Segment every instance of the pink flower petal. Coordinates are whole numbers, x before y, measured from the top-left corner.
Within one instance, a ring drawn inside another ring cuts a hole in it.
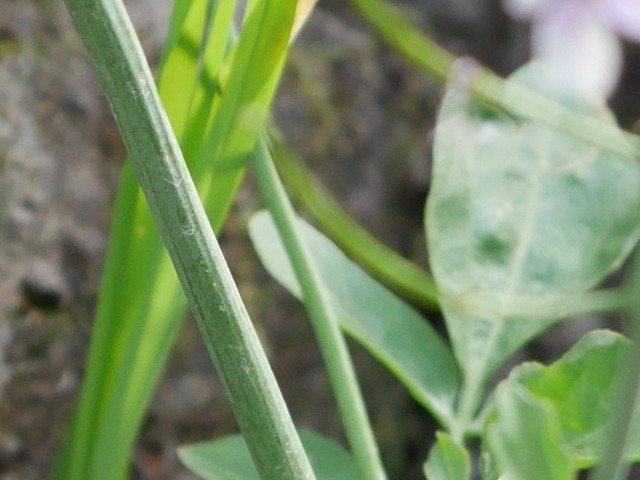
[[[636,42],[640,42],[640,0],[601,0],[598,5],[599,12],[608,24],[615,30],[623,36]]]
[[[621,47],[615,35],[600,19],[595,10],[584,8],[584,0],[566,0],[545,15],[538,17],[532,28],[532,48],[535,57],[549,62],[567,88],[579,91],[597,100],[603,100],[611,94],[617,82],[622,64],[622,56]]]

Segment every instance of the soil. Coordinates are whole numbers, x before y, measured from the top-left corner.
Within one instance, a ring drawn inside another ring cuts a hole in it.
[[[73,30],[62,1],[0,0],[0,479],[46,479],[61,442],[81,384],[117,183],[125,152],[89,60]],[[429,184],[430,140],[442,87],[387,49],[345,1],[323,0],[292,52],[274,110],[287,139],[352,215],[391,247],[420,264],[426,265],[421,215]],[[222,238],[225,253],[265,344],[296,423],[344,442],[340,424],[311,330],[299,305],[269,279],[256,259],[246,236],[246,218],[261,206],[249,176]],[[194,479],[178,462],[174,447],[187,442],[204,440],[235,432],[235,422],[193,321],[188,319],[149,411],[132,463],[133,479]],[[527,59],[527,28],[508,19],[497,0],[417,0],[403,5],[414,19],[454,53],[472,56],[500,73],[507,74]],[[394,379],[356,345],[352,345],[381,449],[392,478],[418,479],[436,426]],[[157,64],[171,7],[169,0],[130,0],[127,4],[151,64]],[[640,51],[627,45],[627,72],[612,103],[624,124],[630,126],[640,113]],[[589,319],[544,337],[527,353],[551,359],[586,328],[601,324],[602,319]]]

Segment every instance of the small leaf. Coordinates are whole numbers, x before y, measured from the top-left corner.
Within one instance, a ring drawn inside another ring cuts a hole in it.
[[[589,332],[558,361],[549,366],[544,366],[537,363],[526,363],[513,370],[509,377],[509,381],[518,383],[536,397],[553,404],[558,415],[563,437],[563,444],[581,468],[592,467],[602,455],[605,444],[611,433],[610,425],[616,409],[619,380],[618,373],[622,371],[624,358],[630,344],[622,335],[609,331],[600,330]],[[629,460],[640,460],[640,419],[636,415],[634,428],[636,433],[632,437],[627,455]]]
[[[260,480],[244,440],[241,435],[234,435],[222,439],[183,446],[178,449],[178,455],[183,464],[192,471],[206,480]],[[358,480],[358,473],[351,456],[340,446],[336,442],[324,438],[308,430],[302,430],[300,436],[304,447],[308,455],[314,471],[318,480]]]
[[[314,260],[342,328],[364,346],[374,356],[395,374],[417,400],[445,424],[450,421],[459,383],[457,369],[451,352],[439,336],[422,316],[370,277],[343,255],[338,248],[311,226],[301,220],[298,225],[301,233],[314,255]],[[255,248],[266,269],[286,288],[294,295],[300,299],[300,288],[269,213],[263,212],[254,216],[249,223],[249,232]]]
[[[471,478],[471,463],[469,454],[467,450],[453,441],[450,436],[442,432],[437,432],[436,436],[437,438],[436,444],[431,450],[427,461],[424,466],[424,472],[427,480],[467,480]]]
[[[240,434],[213,441],[193,444],[180,447],[177,452],[182,463],[193,472],[206,480],[260,480],[244,439]]]
[[[447,94],[440,111],[435,141],[433,183],[426,211],[426,226],[431,267],[442,297],[441,303],[456,355],[468,379],[482,383],[515,351],[555,321],[554,315],[549,313],[549,303],[558,306],[595,286],[622,263],[640,235],[640,165],[539,123],[516,118],[473,101],[465,92],[453,86]],[[538,66],[533,65],[519,73],[509,81],[552,96],[558,85]],[[582,104],[579,112],[611,122],[611,116],[596,107]],[[569,102],[575,107],[579,102],[572,97]]]
[[[492,454],[505,478],[521,480],[570,480],[574,478],[575,468],[570,455],[565,451],[557,412],[550,403],[536,397],[523,387],[512,382],[503,382],[496,391],[496,414],[488,426],[486,434],[486,441]]]

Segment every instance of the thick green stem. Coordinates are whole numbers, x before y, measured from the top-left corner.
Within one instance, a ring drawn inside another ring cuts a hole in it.
[[[385,479],[386,477],[358,383],[346,342],[327,298],[326,292],[312,258],[296,228],[296,217],[264,142],[260,142],[254,155],[254,163],[258,183],[290,259],[302,291],[303,300],[311,321],[329,376],[343,421],[346,434],[362,479],[367,480]]]
[[[267,361],[209,223],[157,93],[152,76],[123,5],[120,0],[65,0],[76,28],[95,63],[106,95],[109,100],[131,158],[132,164],[209,350],[229,395],[239,426],[262,478],[277,480],[315,478]],[[67,479],[84,479],[81,465],[71,469]]]

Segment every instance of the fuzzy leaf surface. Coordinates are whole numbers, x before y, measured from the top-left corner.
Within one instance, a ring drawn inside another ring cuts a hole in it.
[[[622,263],[640,235],[640,165],[574,137],[535,122],[517,118],[473,101],[460,85],[454,85],[448,91],[440,111],[435,140],[433,182],[426,210],[426,227],[431,266],[442,297],[442,306],[457,358],[467,377],[483,384],[501,364],[525,343],[557,320],[548,305],[561,305],[595,286]],[[513,76],[510,81],[564,102],[586,116],[612,122],[608,113],[558,90],[554,82],[539,65],[531,65]]]

